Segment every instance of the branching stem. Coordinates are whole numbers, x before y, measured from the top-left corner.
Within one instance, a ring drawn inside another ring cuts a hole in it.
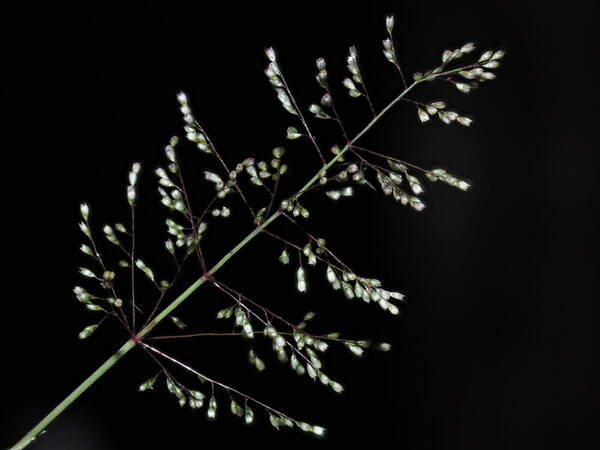
[[[210,278],[235,255],[274,221],[282,215],[282,210],[278,210],[255,228],[231,250],[226,254],[209,270],[192,284],[158,314],[154,319],[140,330],[135,336],[131,338],[73,391],[11,448],[11,450],[20,450],[28,446],[51,423],[84,392],[100,378],[127,353],[138,344],[142,344],[143,338],[154,329],[154,327],[164,319]],[[292,196],[291,200],[296,201],[315,184],[319,181],[321,174],[331,168],[345,153],[351,149],[353,144],[369,131],[381,118],[411,90],[424,80],[414,82],[405,89],[385,107],[351,140],[345,145],[343,149],[318,171],[297,193]],[[443,74],[448,74],[456,71],[449,71]]]

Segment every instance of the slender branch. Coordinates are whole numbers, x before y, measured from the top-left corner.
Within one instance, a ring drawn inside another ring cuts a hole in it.
[[[135,206],[130,204],[131,216],[131,250],[130,255],[131,277],[131,292],[132,314],[132,334],[135,334],[136,330],[136,311],[135,288],[135,223]]]
[[[184,264],[190,255],[186,253],[186,254],[180,263],[177,263],[177,269],[175,274],[170,282],[168,287],[163,289],[152,311],[148,317],[146,323],[143,325],[146,326],[147,324],[158,310],[162,301],[163,301],[164,297],[170,286],[172,286],[177,280],[180,274]]]
[[[288,214],[284,212],[283,216],[287,219],[309,237],[309,239],[316,243],[318,246],[319,239],[306,230],[302,225]],[[342,266],[342,268],[338,267],[334,264],[333,265],[330,261],[326,261],[337,268],[341,271],[343,270],[351,272],[353,271],[339,258],[326,246],[322,247],[327,253],[329,255]],[[315,255],[319,260],[325,260],[317,255]]]
[[[288,246],[292,247],[300,252],[304,249],[300,246],[268,230],[263,230],[263,233],[275,239],[280,241]],[[349,268],[340,261],[327,249],[328,254],[329,253],[341,264],[345,267],[345,269],[334,264],[330,260],[326,259],[319,255],[315,255],[315,258],[327,264],[331,265],[335,267],[341,271]],[[285,218],[291,218],[286,213]],[[310,235],[309,237],[311,240],[312,238]]]
[[[154,336],[146,338],[146,340],[168,340],[202,337],[232,337],[243,336],[243,332],[203,332],[201,333],[170,335]],[[303,333],[312,338],[326,341],[339,342],[358,343],[363,342],[362,340],[337,338],[324,335],[314,335],[307,333],[302,329]],[[294,333],[281,331],[277,331],[279,335],[293,336]],[[259,330],[253,332],[260,335],[267,336],[266,332]]]
[[[309,126],[300,108],[297,104],[293,95],[288,85],[282,72],[280,70],[280,78],[289,97],[294,106],[301,123],[306,131],[310,140],[315,148],[323,164],[327,163],[326,162],[322,152],[314,136],[311,131]]]
[[[222,166],[227,174],[231,173],[226,163],[217,150],[209,135],[200,124],[198,121],[193,121],[197,127],[203,134],[209,145],[212,150],[212,153]],[[256,216],[254,211],[237,182],[235,184],[235,190],[237,191],[246,207],[247,207],[253,218],[257,217]]]
[[[287,325],[293,329],[298,329],[295,325],[282,317],[272,312],[266,308],[258,304],[247,297],[231,288],[213,281],[213,284],[219,289],[231,297],[237,304],[245,309],[248,313],[254,317],[266,327],[270,324],[270,319],[265,320],[245,305],[244,305],[242,300],[247,301],[262,310],[267,315],[269,314]],[[290,347],[290,349],[304,360],[306,364],[311,366],[318,372],[318,368],[314,366],[313,362],[295,345],[287,339],[284,339],[286,345]],[[235,298],[237,294],[238,298]]]
[[[405,165],[414,169],[422,172],[426,174],[431,174],[431,171],[420,167],[406,161],[402,160],[383,154],[370,150],[366,148],[353,145],[352,147],[357,150],[358,150],[375,155],[384,159],[388,159],[399,163]]]
[[[394,64],[398,71],[400,75],[402,82],[404,86],[407,86],[406,80],[398,60],[397,51],[396,53],[395,45],[393,46],[394,58]]]
[[[242,306],[261,322],[263,320],[243,305],[242,301],[245,301],[258,308],[262,310],[265,314],[265,315],[278,320],[293,329],[297,329],[299,328],[288,320],[269,309],[257,303],[248,297],[241,293],[236,291],[220,282],[218,283],[214,283],[216,287],[222,290],[225,288],[224,292],[232,298],[239,304]],[[232,293],[238,296],[239,300],[234,298],[236,297]],[[264,326],[268,324],[263,322]]]
[[[369,108],[374,118],[375,116],[376,118],[377,114],[374,105],[372,101],[369,93],[365,83],[363,78],[362,80],[362,72],[361,74],[362,83],[362,88],[364,92],[364,95],[368,103]]]
[[[281,177],[281,175],[279,175],[276,180],[275,183],[273,190],[271,194],[271,198],[265,214],[267,217],[270,213],[277,194],[277,189],[278,191],[279,184]]]
[[[242,397],[259,405],[266,409],[295,422],[297,422],[287,415],[244,393],[232,387],[210,378],[194,369],[188,365],[176,359],[154,347],[144,343],[139,343],[145,348],[155,353],[179,366],[189,372],[209,382],[213,385],[217,385],[229,392],[234,392]]]
[[[87,237],[92,245],[93,253],[93,257],[100,265],[104,273],[107,269],[104,263],[100,253],[99,252],[92,234],[90,233]],[[131,336],[133,334],[133,330],[129,326],[126,315],[121,308],[117,308],[120,314],[120,317],[117,313],[116,316],[120,321]],[[110,286],[110,290],[115,298],[119,298],[118,297],[112,284]],[[115,313],[115,309],[114,305],[111,305],[111,310]],[[100,278],[98,281],[102,281]]]

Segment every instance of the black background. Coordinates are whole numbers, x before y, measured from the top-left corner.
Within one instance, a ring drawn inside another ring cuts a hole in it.
[[[164,236],[150,170],[162,161],[161,147],[182,127],[174,95],[183,88],[189,95],[197,117],[206,126],[229,162],[265,154],[281,142],[287,146],[292,171],[288,191],[315,171],[318,161],[309,146],[284,142],[283,135],[292,118],[280,108],[264,76],[264,46],[275,45],[291,84],[304,106],[318,98],[319,90],[314,82],[314,58],[327,56],[332,78],[345,78],[344,60],[349,43],[360,47],[366,79],[380,108],[401,89],[392,67],[379,55],[385,14],[396,14],[398,47],[407,73],[434,67],[442,51],[468,41],[509,51],[498,78],[466,97],[449,85],[419,87],[413,97],[420,100],[441,99],[476,118],[471,129],[434,123],[421,127],[410,104],[399,105],[364,141],[372,147],[426,167],[445,166],[473,181],[474,187],[467,195],[441,185],[430,185],[426,198],[430,208],[419,214],[363,189],[354,200],[334,204],[315,195],[305,201],[314,214],[308,225],[361,274],[380,277],[411,299],[401,318],[390,317],[371,305],[349,303],[325,285],[321,269],[310,271],[311,295],[302,297],[293,290],[293,267],[283,267],[275,260],[282,247],[266,238],[257,239],[219,273],[222,279],[296,321],[310,308],[319,312],[313,329],[392,342],[393,353],[373,353],[358,361],[342,350],[333,350],[327,359],[328,372],[349,389],[340,398],[279,366],[265,346],[262,352],[269,369],[260,377],[245,363],[245,343],[207,339],[165,344],[161,346],[214,377],[234,385],[293,415],[328,426],[328,438],[318,440],[297,432],[274,433],[264,417],[248,428],[230,418],[223,400],[218,421],[210,424],[201,413],[180,410],[163,388],[142,396],[135,387],[155,372],[151,362],[141,351],[130,354],[51,425],[35,449],[189,448],[247,446],[333,448],[340,445],[421,449],[466,449],[597,448],[598,354],[598,263],[591,242],[596,229],[598,153],[595,135],[598,101],[595,73],[597,58],[592,2],[461,2],[289,3],[271,4],[141,3],[126,8],[102,3],[40,10],[33,5],[5,13],[2,42],[5,65],[3,138],[4,262],[1,446],[10,445],[114,351],[127,336],[116,327],[103,327],[86,343],[76,339],[77,331],[95,320],[72,299],[76,268],[86,262],[77,249],[81,239],[77,226],[79,201],[90,201],[96,225],[126,217],[124,187],[131,160],[143,160],[140,224],[144,225],[141,247],[158,272],[170,270],[160,249]],[[211,318],[226,302],[217,292],[203,288],[177,312],[195,330],[224,329]],[[214,262],[252,226],[238,204],[229,223],[215,221],[206,251]],[[369,118],[366,108],[336,87],[343,111],[356,131]],[[188,176],[196,181],[207,160],[186,146]],[[281,223],[275,228],[298,238]],[[319,127],[327,142],[331,129]]]

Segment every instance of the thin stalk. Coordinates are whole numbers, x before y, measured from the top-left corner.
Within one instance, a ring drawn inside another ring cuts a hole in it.
[[[159,355],[184,369],[202,379],[204,379],[212,384],[214,390],[214,385],[219,386],[229,392],[233,392],[239,395],[248,401],[248,400],[257,404],[268,410],[288,419],[293,420],[285,414],[252,397],[237,390],[229,386],[210,378],[194,369],[186,364],[164,353],[158,349],[145,343],[140,343],[143,347]]]
[[[16,444],[10,450],[18,450],[24,449],[28,445],[69,406],[127,353],[139,343],[153,328],[165,318],[203,284],[226,263],[276,219],[283,214],[279,209],[253,230],[208,271],[192,284],[134,336],[130,339],[95,371],[32,429]],[[415,81],[405,89],[373,118],[354,138],[345,145],[341,151],[324,166],[295,194],[290,198],[295,201],[313,186],[319,180],[321,172],[330,168],[351,148],[353,144],[367,132],[397,103],[413,88],[422,81]]]
[[[45,427],[55,419],[68,407],[84,392],[130,350],[136,345],[134,340],[130,339],[83,382],[60,403],[41,421],[15,445],[10,450],[19,450],[23,449],[36,439],[37,436],[44,431]]]

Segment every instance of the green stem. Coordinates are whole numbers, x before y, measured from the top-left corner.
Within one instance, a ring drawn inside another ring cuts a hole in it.
[[[130,339],[72,392],[45,417],[28,433],[16,444],[10,450],[19,450],[23,449],[36,439],[37,436],[44,431],[45,427],[55,419],[98,379],[107,371],[129,351],[136,345],[134,340]]]
[[[220,260],[204,275],[191,285],[161,312],[133,338],[130,339],[70,394],[32,429],[16,444],[10,450],[22,450],[28,445],[73,402],[94,383],[153,329],[157,325],[204,283],[239,251],[264,230],[267,226],[281,215],[281,211],[276,211],[252,231]],[[338,161],[349,150],[351,146],[368,131],[399,101],[414,87],[421,81],[416,81],[411,84],[378,114],[332,159],[295,194],[290,198],[295,201],[319,180],[321,172],[328,169]]]

